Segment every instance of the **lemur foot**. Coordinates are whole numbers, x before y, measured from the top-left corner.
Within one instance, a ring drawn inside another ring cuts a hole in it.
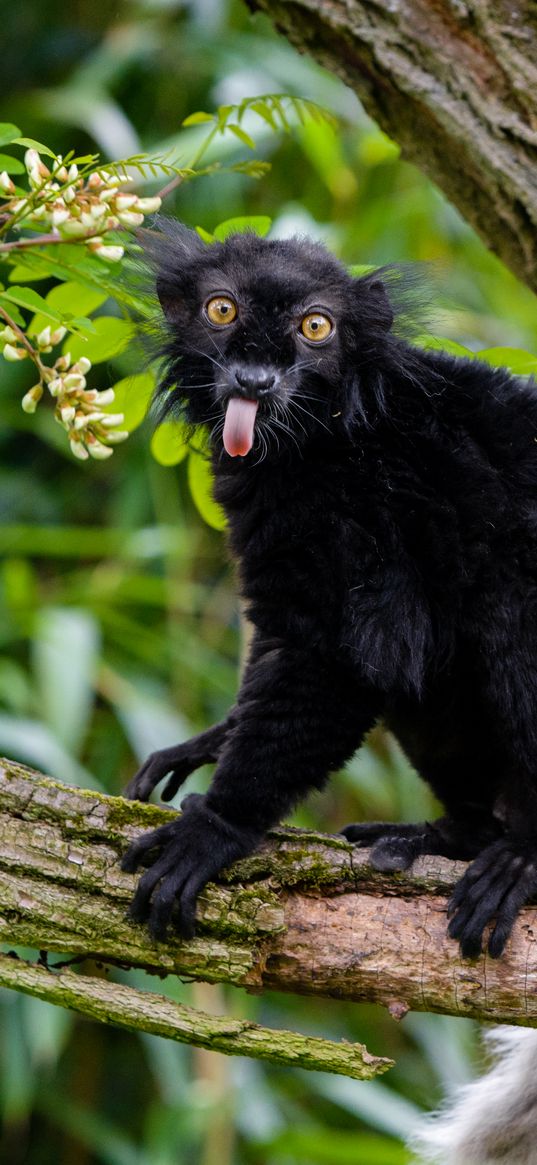
[[[370,857],[371,866],[385,872],[407,869],[417,857],[426,854],[439,855],[454,859],[466,860],[479,854],[485,846],[497,838],[501,832],[501,825],[493,817],[468,828],[468,823],[461,824],[446,816],[433,822],[409,823],[384,823],[380,822],[351,824],[342,830],[342,834],[354,844],[364,847],[372,846]]]
[[[455,888],[448,907],[449,933],[452,938],[459,940],[462,954],[467,958],[477,958],[481,952],[485,927],[494,921],[494,926],[486,944],[489,954],[496,959],[502,954],[520,909],[537,894],[537,838],[525,840],[506,838],[496,841],[483,850],[470,866]]]
[[[195,929],[196,900],[203,887],[223,869],[254,849],[259,840],[259,833],[232,825],[207,806],[205,796],[190,793],[182,803],[183,812],[169,823],[143,835],[130,846],[122,861],[122,869],[128,872],[135,872],[141,864],[148,867],[141,877],[130,910],[130,915],[134,920],[147,923],[154,938],[164,940],[174,912],[174,922],[180,934],[187,939],[193,936]]]
[[[418,856],[425,853],[434,854],[444,852],[445,843],[433,824],[425,822],[417,824],[399,824],[377,822],[352,824],[344,828],[341,832],[353,844],[363,847],[371,846],[370,861],[373,867],[381,871],[406,870]]]

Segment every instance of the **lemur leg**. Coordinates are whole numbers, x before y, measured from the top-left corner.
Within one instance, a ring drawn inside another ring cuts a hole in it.
[[[463,823],[448,815],[431,822],[424,821],[416,824],[379,822],[351,824],[340,832],[356,846],[371,847],[370,862],[373,867],[386,872],[407,869],[417,857],[427,854],[444,856],[449,858],[466,860],[481,852],[484,846],[497,839],[502,834],[502,827],[493,817],[483,820],[482,811],[468,808]],[[474,821],[472,840],[468,840],[470,820]]]
[[[537,660],[534,647],[537,635],[535,584],[531,590],[517,580],[511,590],[503,580],[502,593],[488,611],[484,608],[479,644],[484,675],[484,689],[489,708],[488,731],[502,760],[503,772],[498,787],[498,808],[504,827],[503,836],[485,847],[472,863],[454,891],[449,907],[451,937],[459,940],[463,955],[474,958],[481,952],[485,928],[493,925],[487,941],[488,952],[495,958],[502,953],[520,909],[537,893]],[[525,592],[523,606],[519,596]]]
[[[349,670],[315,655],[314,651],[273,643],[248,664],[234,712],[235,720],[221,747],[213,780],[206,796],[192,794],[183,801],[183,814],[159,829],[143,836],[129,848],[122,867],[131,872],[150,860],[149,868],[141,877],[131,910],[133,918],[148,922],[153,936],[164,937],[174,907],[179,931],[186,937],[194,932],[196,900],[200,891],[221,869],[254,849],[269,828],[279,822],[284,814],[311,789],[322,786],[330,770],[339,767],[353,754],[379,714],[379,695],[359,686]]]

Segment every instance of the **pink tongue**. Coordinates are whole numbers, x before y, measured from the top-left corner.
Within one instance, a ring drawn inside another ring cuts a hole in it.
[[[255,419],[258,407],[258,401],[236,397],[231,397],[227,406],[223,434],[223,441],[225,449],[230,456],[245,456],[253,445]]]

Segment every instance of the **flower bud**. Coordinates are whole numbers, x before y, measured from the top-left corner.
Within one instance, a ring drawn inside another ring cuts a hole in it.
[[[36,340],[37,345],[40,350],[51,350],[51,328],[49,324],[37,335]]]
[[[136,204],[136,209],[145,215],[157,212],[161,208],[162,199],[155,195],[154,197],[138,198]]]
[[[79,412],[77,415],[74,426],[77,431],[101,421],[105,415],[100,411],[93,411],[95,412],[87,413]]]
[[[9,362],[16,362],[26,358],[28,354],[26,350],[27,349],[15,347],[10,343],[6,343],[3,350],[3,357]]]
[[[125,430],[118,430],[114,431],[110,431],[106,433],[106,439],[109,444],[118,444],[122,442],[128,438],[129,432]]]
[[[69,352],[63,355],[56,360],[55,365],[55,369],[61,372],[65,372],[69,368],[71,364],[71,356]]]
[[[33,188],[38,188],[43,185],[43,180],[47,178],[51,177],[50,171],[42,161],[36,149],[31,148],[26,151],[24,156],[24,160],[30,183]]]
[[[92,366],[90,360],[86,357],[80,357],[77,361],[72,368],[72,372],[78,372],[84,375],[90,370]]]
[[[69,441],[72,452],[79,460],[88,460],[89,455],[81,440],[70,435]]]
[[[16,188],[13,182],[6,171],[2,171],[0,174],[0,189],[4,194],[8,195],[15,194]]]
[[[67,207],[57,206],[52,211],[51,219],[53,227],[57,227],[59,226],[70,218],[70,213]]]
[[[110,246],[100,244],[93,248],[90,243],[89,249],[100,259],[107,262],[118,262],[123,258],[124,252],[124,248],[121,246]]]
[[[80,374],[71,372],[66,376],[64,378],[64,386],[66,391],[79,390],[85,388],[86,384],[84,376]]]
[[[144,220],[144,215],[140,213],[136,213],[133,211],[127,210],[118,213],[117,217],[122,225],[129,228],[133,228],[142,225]]]
[[[99,441],[89,432],[85,435],[88,451],[91,456],[96,459],[106,459],[112,456],[113,450]]]
[[[118,192],[114,200],[114,207],[117,212],[129,210],[132,207],[138,202],[137,196],[133,194],[129,194],[124,192]]]
[[[24,396],[21,401],[22,409],[29,414],[33,414],[36,410],[37,405],[43,394],[43,388],[41,384],[37,384],[30,389]]]
[[[51,333],[50,342],[53,346],[57,345],[64,338],[67,333],[67,328],[63,326],[60,326]]]
[[[61,235],[70,238],[79,238],[86,237],[88,233],[87,227],[81,222],[70,217],[68,221],[62,223],[59,229]]]
[[[48,389],[50,393],[53,397],[57,397],[63,390],[63,379],[60,377],[56,377],[48,381]]]
[[[91,219],[96,223],[108,214],[108,206],[99,202],[92,204],[88,212]]]
[[[0,341],[5,342],[12,342],[17,340],[17,335],[9,325],[6,325],[0,332]]]
[[[68,428],[75,417],[76,413],[75,407],[72,405],[65,404],[60,406],[59,410],[61,418],[62,423]]]
[[[110,428],[122,424],[124,421],[124,413],[119,413],[117,414],[100,414],[100,418],[101,423],[104,428]]]
[[[79,174],[78,168],[76,164],[72,163],[68,170],[68,180],[73,181],[77,179]]]
[[[102,391],[89,394],[91,400],[96,402],[101,407],[103,407],[114,402],[115,397],[115,393],[112,387]]]
[[[63,199],[66,204],[71,204],[75,200],[76,196],[76,190],[72,186],[68,186],[65,190],[62,195]]]
[[[95,221],[92,215],[89,211],[85,210],[80,213],[80,223],[84,226],[86,234],[95,234],[97,229]]]

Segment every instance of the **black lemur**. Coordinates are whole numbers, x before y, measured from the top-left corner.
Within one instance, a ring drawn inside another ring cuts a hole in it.
[[[451,898],[449,930],[467,958],[479,954],[486,927],[490,955],[501,954],[519,909],[537,889],[537,386],[477,361],[414,346],[397,334],[389,286],[382,272],[355,278],[322,245],[303,239],[269,240],[242,234],[209,245],[181,225],[165,220],[149,241],[165,323],[164,371],[159,392],[162,409],[208,431],[217,498],[228,515],[230,550],[237,564],[240,588],[255,634],[236,704],[224,721],[187,742],[152,754],[130,783],[127,795],[145,801],[158,781],[169,776],[162,799],[169,801],[194,768],[217,761],[209,792],[185,797],[182,814],[132,845],[123,861],[126,871],[144,865],[131,913],[162,938],[173,913],[184,937],[193,934],[197,894],[222,868],[251,851],[294,804],[350,758],[376,721],[383,720],[445,807],[445,817],[416,825],[354,824],[342,831],[352,843],[369,846],[374,867],[398,871],[425,853],[472,860]]]

